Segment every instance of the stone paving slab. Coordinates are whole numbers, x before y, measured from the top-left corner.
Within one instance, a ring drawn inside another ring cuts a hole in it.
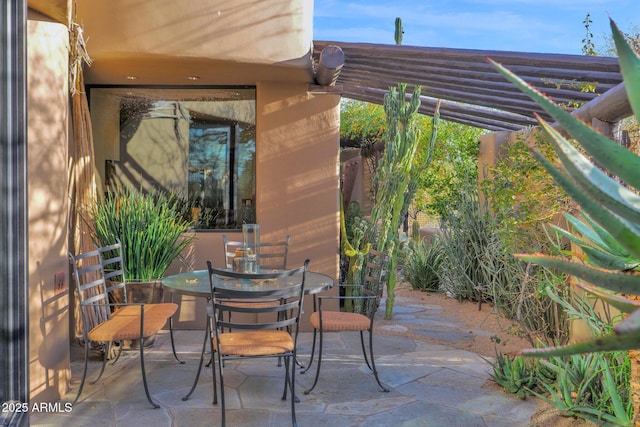
[[[474,353],[394,335],[376,335],[374,349],[381,381],[392,389],[387,393],[382,391],[363,361],[358,333],[331,333],[325,335],[325,348],[320,379],[315,389],[308,396],[301,393],[313,383],[317,361],[306,374],[296,373],[296,393],[301,400],[295,406],[299,426],[497,426],[527,426],[538,406],[534,399],[522,400],[484,386],[490,377],[491,367],[490,362]],[[152,409],[145,398],[137,353],[125,354],[115,366],[108,365],[102,379],[95,385],[86,384],[80,400],[69,414],[31,414],[31,426],[141,426],[167,427],[220,425],[220,405],[212,406],[213,384],[211,369],[204,366],[197,388],[188,401],[180,399],[190,390],[197,368],[204,331],[176,331],[176,344],[179,355],[186,363],[180,366],[173,357],[168,333],[163,331],[145,357],[151,395],[162,408]],[[284,370],[272,359],[228,362],[224,368],[228,426],[290,426],[290,401],[283,401]],[[426,315],[424,307],[398,305],[393,313],[398,322],[384,327],[396,332],[409,323],[425,326],[412,329],[419,334],[436,337],[441,341],[466,339],[470,332],[457,329],[455,320],[437,316],[437,307],[430,307]],[[300,337],[300,362],[308,363],[311,347],[312,333],[303,333]],[[73,386],[77,388],[83,358],[75,356],[72,364]],[[100,363],[96,358],[91,361],[90,375],[93,379]],[[65,401],[73,400],[75,388],[65,396]],[[437,328],[443,326],[454,328],[443,332]]]

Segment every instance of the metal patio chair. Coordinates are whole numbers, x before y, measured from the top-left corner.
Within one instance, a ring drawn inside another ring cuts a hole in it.
[[[290,236],[286,235],[284,240],[276,241],[261,242],[259,257],[261,270],[281,270],[286,269]],[[223,240],[226,268],[231,269],[236,250],[245,247],[242,241],[229,241],[225,235],[223,235]],[[282,302],[277,299],[260,298],[261,303],[267,305],[278,305]],[[242,305],[248,302],[246,301],[229,301],[228,304]],[[208,315],[211,316],[210,310],[208,308]],[[250,302],[255,305],[256,300]],[[230,311],[227,315],[231,316]]]
[[[213,268],[211,262],[207,261],[210,279],[212,312],[215,314],[211,332],[211,345],[217,361],[212,364],[214,395],[213,403],[217,405],[216,364],[218,365],[222,416],[222,427],[226,422],[224,383],[224,361],[231,360],[272,357],[284,359],[285,380],[282,398],[285,401],[290,390],[292,425],[297,426],[295,411],[295,363],[299,326],[303,300],[305,279],[308,263],[308,259],[301,267],[290,270],[258,274],[237,273]],[[270,287],[266,285],[260,290],[239,288],[231,290],[215,287],[212,275],[258,281],[269,281],[289,277],[287,286]],[[257,298],[277,300],[283,303],[276,305],[264,305]],[[232,321],[230,316],[226,320],[217,314],[223,312],[235,313]],[[251,301],[241,305],[229,304],[229,301],[244,300]]]
[[[260,269],[264,270],[273,269],[271,270],[286,269],[287,267],[288,250],[290,239],[290,235],[287,234],[283,240],[260,242],[259,259]],[[225,258],[225,263],[227,268],[232,268],[233,259],[235,256],[235,251],[244,247],[244,243],[240,241],[229,241],[225,235],[223,235],[223,242]],[[282,301],[270,299],[262,299],[261,303],[267,305],[279,305]],[[229,301],[229,304],[243,305],[246,302],[239,302]],[[278,360],[278,366],[281,366],[281,357]],[[284,316],[287,313],[280,313]],[[230,311],[227,315],[231,316]]]
[[[269,241],[260,242],[259,263],[262,269],[287,269],[287,263],[288,251],[290,239],[290,235],[286,235],[283,240]],[[243,242],[239,241],[229,241],[226,235],[223,235],[223,240],[225,259],[225,264],[227,268],[232,268],[232,263],[236,249],[243,249]]]
[[[85,350],[83,376],[74,403],[80,398],[87,375],[89,351],[92,342],[104,345],[104,354],[102,366],[97,377],[91,384],[95,384],[102,376],[114,343],[118,343],[118,352],[112,364],[116,363],[120,357],[125,340],[138,340],[142,379],[147,399],[154,408],[160,408],[152,399],[148,387],[144,361],[144,347],[145,340],[157,334],[178,308],[177,304],[169,303],[148,304],[127,302],[126,287],[120,243],[111,245],[77,255],[68,254],[73,266],[73,272],[83,325],[83,337]]]
[[[383,291],[384,282],[382,278],[389,259],[387,255],[371,249],[366,259],[364,277],[362,288],[349,284],[341,284],[340,286],[345,292],[335,296],[314,296],[314,311],[310,316],[310,323],[314,329],[311,355],[309,364],[301,373],[306,373],[312,366],[315,352],[317,337],[319,337],[318,354],[318,359],[315,377],[313,384],[309,389],[305,390],[303,394],[309,394],[315,387],[318,382],[323,354],[323,335],[327,332],[339,332],[350,331],[359,332],[364,359],[367,365],[372,372],[378,384],[384,392],[390,391],[380,381],[375,364],[373,350],[373,336],[374,316],[379,306]],[[323,310],[322,302],[326,299],[338,299],[351,304],[354,312]],[[369,355],[368,357],[364,339],[364,331],[368,331],[369,347]]]

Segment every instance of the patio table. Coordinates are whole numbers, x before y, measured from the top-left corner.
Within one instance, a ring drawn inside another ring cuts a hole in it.
[[[197,270],[168,276],[161,280],[163,286],[168,292],[210,299],[210,287],[208,270]],[[260,291],[285,287],[291,283],[299,282],[301,278],[296,275],[281,278],[264,280],[225,278],[213,275],[214,287],[232,290],[237,289],[251,291],[256,291],[256,297],[260,296]],[[304,295],[313,295],[328,290],[333,287],[334,281],[330,276],[318,272],[306,271]],[[202,366],[202,358],[191,390],[182,400],[186,400],[193,393],[198,382]],[[180,363],[185,363],[176,356],[173,334],[172,319],[170,319],[170,329],[171,343],[174,356]],[[204,355],[209,333],[209,321],[205,326],[205,336],[201,354]],[[258,273],[266,273],[276,271],[271,268],[266,271],[258,271]]]
[[[161,281],[163,286],[167,291],[190,296],[210,298],[210,287],[208,274],[208,270],[197,270],[189,272],[181,273],[165,277]],[[214,283],[215,287],[232,290],[233,289],[252,290],[256,291],[274,289],[285,287],[289,281],[294,281],[296,276],[274,280],[269,280],[257,281],[250,280],[222,278],[214,276]],[[305,281],[305,295],[314,294],[325,291],[333,287],[334,281],[330,276],[320,273],[307,271]],[[271,268],[267,271],[261,271],[261,273],[274,271]]]

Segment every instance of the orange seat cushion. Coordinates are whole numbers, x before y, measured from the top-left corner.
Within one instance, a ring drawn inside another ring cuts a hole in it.
[[[323,331],[335,332],[342,331],[360,331],[369,330],[371,323],[370,319],[362,314],[345,312],[329,311],[322,311],[322,325]],[[320,319],[319,312],[313,312],[310,317],[310,324],[316,329],[320,329]]]
[[[225,356],[264,356],[281,354],[294,351],[294,343],[290,334],[286,331],[274,330],[256,330],[258,331],[228,332],[219,334],[221,353]],[[219,351],[217,341],[213,340],[214,350]]]
[[[140,317],[141,311],[140,306],[125,306],[111,314],[110,319],[93,328],[88,335],[89,340],[99,342],[108,342],[129,339],[136,339],[140,338]],[[155,334],[164,326],[166,322],[177,310],[178,306],[174,303],[161,303],[157,304],[148,304],[144,305],[144,322],[143,337],[147,338]]]

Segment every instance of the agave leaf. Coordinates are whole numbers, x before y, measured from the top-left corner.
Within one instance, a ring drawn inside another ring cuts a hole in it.
[[[637,225],[633,224],[614,214],[587,196],[572,182],[555,168],[547,159],[534,149],[534,154],[539,161],[552,176],[558,184],[562,186],[566,193],[576,201],[593,219],[597,221],[605,227],[612,237],[616,238],[622,246],[629,251],[630,255],[640,259],[640,230],[638,230]]]
[[[583,251],[588,256],[587,262],[597,267],[609,270],[619,271],[632,270],[640,264],[637,260],[621,257],[611,254],[590,246],[581,246]]]
[[[618,351],[635,349],[640,347],[640,329],[633,334],[621,335],[613,334],[602,336],[586,341],[565,346],[559,346],[544,348],[537,348],[523,349],[521,353],[524,356],[542,357],[563,356],[577,354],[598,352],[607,351]]]
[[[609,391],[608,396],[613,407],[613,412],[612,421],[619,425],[630,425],[630,420],[622,400],[621,393],[616,389],[618,389],[616,381],[615,381],[611,372],[611,368],[605,359],[599,359],[599,368],[603,375],[602,385],[605,390]]]
[[[570,114],[523,80],[495,61],[489,59],[489,61],[505,78],[513,83],[535,101],[550,115],[575,139],[582,145],[591,156],[598,159],[599,164],[617,176],[624,182],[636,188],[640,183],[640,157],[603,135]]]
[[[561,258],[540,254],[527,255],[523,254],[516,254],[515,256],[527,262],[538,264],[567,273],[587,282],[594,284],[618,293],[634,295],[640,295],[640,274],[610,271],[568,261]]]
[[[584,283],[577,283],[576,286],[593,295],[601,299],[610,305],[616,308],[623,313],[629,314],[640,308],[640,302],[607,292],[601,288]]]
[[[640,264],[640,261],[626,257],[618,255],[608,251],[606,245],[603,244],[602,249],[597,247],[591,242],[587,242],[559,227],[554,225],[550,226],[557,231],[557,233],[565,237],[575,244],[579,246],[589,259],[587,261],[595,266],[609,270],[616,270],[620,271],[633,269]]]
[[[636,310],[633,312],[622,321],[617,324],[613,327],[613,331],[617,334],[622,335],[632,335],[637,334],[640,330],[640,310]]]
[[[565,213],[564,216],[567,221],[576,232],[593,244],[601,247],[602,248],[607,248],[608,246],[598,233],[596,233],[593,229],[589,227],[580,220],[574,216],[568,213]]]
[[[640,58],[626,41],[624,36],[617,26],[614,21],[610,19],[610,24],[619,59],[621,71],[631,107],[635,114],[636,118],[640,120]]]
[[[580,187],[588,193],[590,197],[601,203],[613,212],[635,223],[640,223],[640,210],[636,209],[640,206],[640,197],[608,176],[604,173],[572,145],[555,129],[543,120],[539,120],[542,127],[551,138],[550,142],[554,148],[568,173]]]
[[[594,221],[586,214],[583,211],[582,215],[589,224],[592,229],[598,234],[608,249],[614,254],[624,257],[630,257],[629,252],[616,241],[607,231]]]
[[[591,242],[588,242],[560,227],[553,224],[551,224],[552,229],[553,229],[559,234],[564,237],[568,239],[572,242],[581,247],[584,247],[591,246]]]

